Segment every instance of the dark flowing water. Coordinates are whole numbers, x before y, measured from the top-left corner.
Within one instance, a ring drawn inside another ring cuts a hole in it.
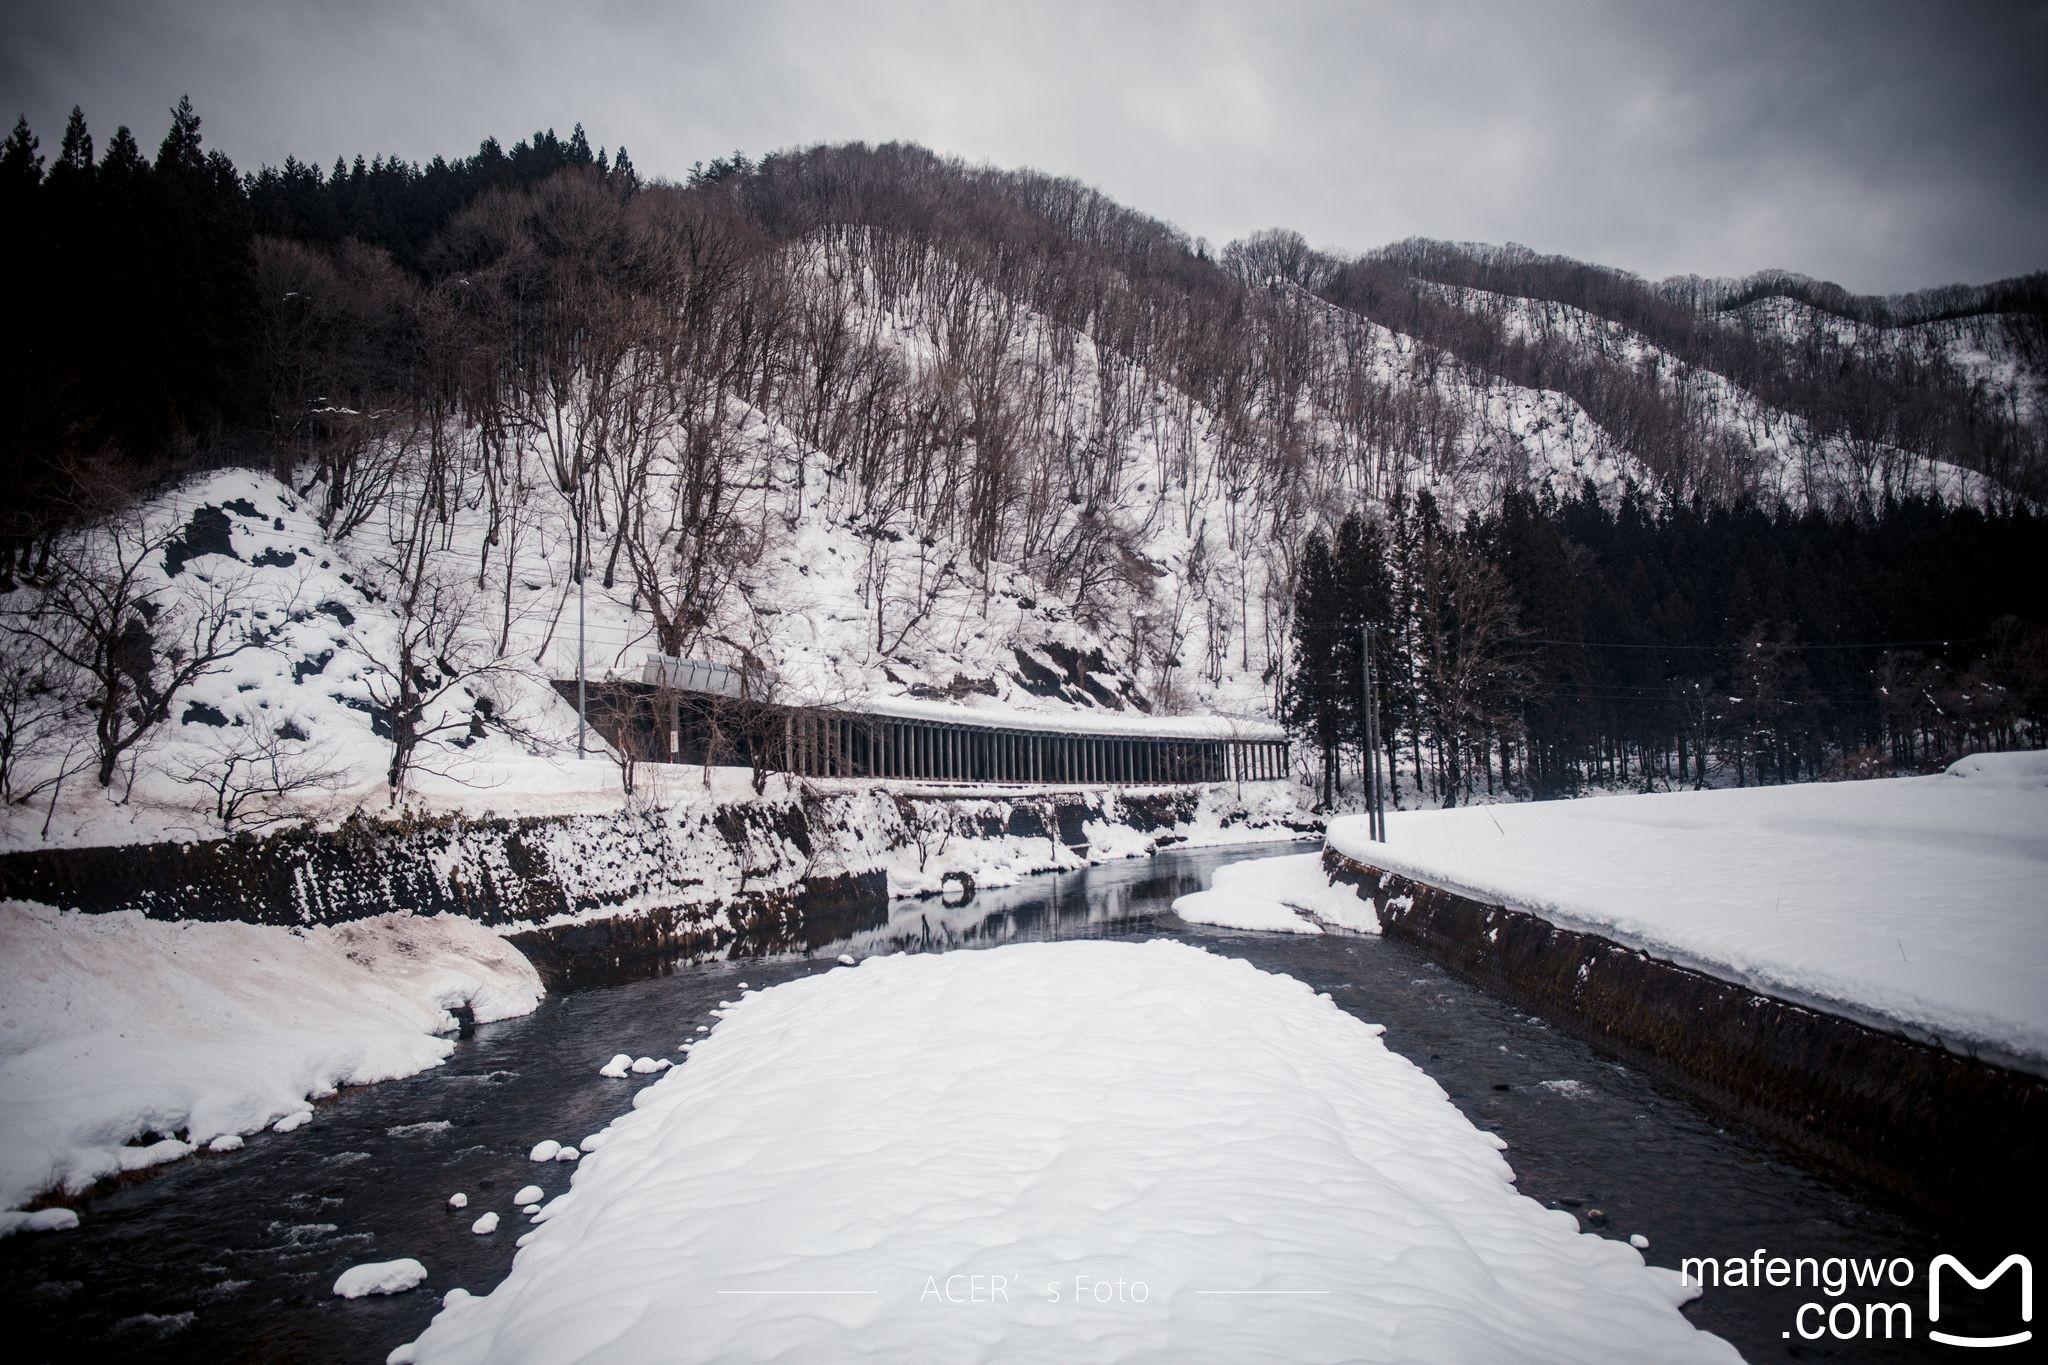
[[[20,1360],[375,1361],[423,1329],[449,1288],[488,1292],[507,1273],[524,1220],[511,1213],[493,1236],[472,1235],[473,1218],[533,1182],[551,1197],[567,1186],[572,1164],[531,1164],[526,1152],[544,1137],[575,1143],[623,1112],[646,1077],[607,1081],[596,1070],[614,1052],[672,1057],[744,983],[761,988],[832,967],[839,952],[939,951],[1042,938],[1175,936],[1305,980],[1359,1017],[1385,1025],[1388,1045],[1429,1071],[1473,1122],[1504,1137],[1523,1191],[1608,1236],[1647,1235],[1651,1262],[1675,1267],[1683,1256],[1907,1256],[1923,1274],[1931,1254],[1950,1249],[1981,1272],[1998,1259],[1798,1164],[1535,1019],[1452,979],[1404,945],[1359,937],[1246,934],[1182,925],[1168,910],[1174,896],[1205,886],[1212,868],[1241,858],[1304,850],[1296,845],[1178,853],[1030,881],[954,909],[932,901],[898,903],[887,926],[798,958],[682,964],[669,976],[552,997],[531,1017],[478,1027],[441,1069],[341,1095],[294,1135],[257,1134],[240,1153],[196,1156],[89,1201],[79,1230],[0,1240],[0,1302]],[[1844,1301],[1906,1301],[1914,1310],[1914,1341],[1839,1343],[1788,1338],[1801,1303],[1836,1303],[1816,1289],[1718,1289],[1686,1310],[1696,1323],[1733,1341],[1750,1360],[1908,1360],[1955,1353],[1925,1340],[1923,1281],[1908,1289],[1850,1290]],[[416,1256],[431,1272],[422,1291],[351,1302],[332,1297],[333,1279],[353,1263]],[[1943,1328],[1972,1330],[1961,1308],[1944,1307]],[[471,1209],[451,1213],[444,1202],[457,1189],[470,1194]]]

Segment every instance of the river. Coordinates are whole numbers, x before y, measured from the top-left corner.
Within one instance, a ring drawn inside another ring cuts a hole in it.
[[[1184,851],[1030,880],[952,909],[933,901],[896,902],[886,924],[802,956],[679,964],[660,977],[551,996],[532,1016],[475,1028],[444,1066],[413,1078],[352,1090],[317,1108],[313,1124],[290,1135],[257,1134],[239,1153],[197,1155],[90,1199],[80,1229],[0,1241],[0,1305],[17,1330],[17,1360],[380,1361],[392,1346],[417,1336],[438,1307],[438,1292],[343,1302],[329,1292],[339,1271],[357,1262],[414,1256],[431,1268],[430,1286],[488,1292],[509,1270],[520,1219],[490,1237],[469,1232],[474,1215],[447,1210],[450,1192],[503,1194],[533,1181],[551,1197],[567,1185],[572,1165],[529,1163],[527,1150],[544,1137],[574,1143],[623,1112],[645,1077],[605,1080],[596,1070],[613,1052],[672,1057],[744,983],[759,989],[832,967],[840,953],[964,950],[1032,938],[1173,936],[1305,980],[1357,1016],[1385,1026],[1386,1043],[1431,1074],[1475,1124],[1503,1136],[1522,1191],[1607,1236],[1647,1235],[1651,1262],[1676,1267],[1681,1256],[1906,1256],[1924,1268],[1940,1237],[1910,1215],[1817,1172],[1507,1004],[1454,980],[1407,946],[1370,937],[1249,934],[1184,925],[1169,913],[1173,897],[1202,887],[1220,863],[1304,849],[1300,845]],[[1695,1323],[1732,1340],[1750,1361],[1927,1359],[1930,1342],[1805,1342],[1784,1336],[1812,1289],[1721,1289],[1686,1310]],[[1922,1336],[1923,1289],[1880,1295],[1911,1301]]]

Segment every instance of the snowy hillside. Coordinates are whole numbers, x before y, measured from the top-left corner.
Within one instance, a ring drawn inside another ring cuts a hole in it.
[[[2038,320],[1996,313],[1884,327],[1840,317],[1792,298],[1763,298],[1722,315],[1728,325],[1759,330],[1800,346],[1816,339],[1840,348],[1881,348],[1954,368],[1966,382],[1979,387],[2023,421],[2037,421],[2048,406],[2048,373]]]
[[[1703,322],[1665,346],[1595,310],[1441,281],[1423,268],[1479,249],[1442,247],[1287,271],[1259,235],[1221,254],[1073,182],[946,161],[911,146],[790,152],[723,180],[674,187],[590,164],[444,206],[403,267],[385,245],[274,234],[246,242],[266,416],[238,434],[246,469],[169,480],[118,462],[44,471],[39,516],[0,557],[5,844],[196,834],[361,809],[597,800],[604,759],[573,766],[574,718],[553,685],[576,676],[637,680],[650,654],[700,658],[746,672],[761,700],[1026,724],[1246,733],[1276,722],[1297,662],[1296,614],[1311,545],[1357,517],[1371,543],[1376,616],[1404,653],[1386,703],[1435,733],[1447,783],[1464,745],[1517,744],[1513,689],[1477,705],[1411,665],[1430,637],[1475,616],[1444,595],[1534,591],[1501,530],[1467,523],[1583,503],[1566,533],[1627,501],[1687,514],[1742,499],[1867,520],[1891,493],[2005,507],[2039,475],[2038,358],[1989,318],[1921,326],[1950,368],[2011,389],[2003,419],[1976,410],[1983,394],[1934,383],[1901,428],[1883,374],[1845,371],[1840,394],[1787,348],[1750,353],[1753,376],[1799,371],[1772,399],[1670,346],[1733,333]],[[1686,602],[1663,614],[1713,658],[1808,625],[1777,581],[1725,605]],[[1982,643],[2003,610],[1937,629]],[[1644,304],[1649,287],[1607,271],[1626,303]],[[1558,584],[1508,616],[1549,615]]]
[[[1720,373],[1685,362],[1624,325],[1557,301],[1509,296],[1478,289],[1434,285],[1436,294],[1461,308],[1497,319],[1507,337],[1534,343],[1549,343],[1625,370],[1653,375],[1663,391],[1695,414],[1703,429],[1729,453],[1730,466],[1740,471],[1739,487],[1767,501],[1828,508],[1865,497],[1874,500],[1917,493],[1964,503],[1982,503],[1997,491],[1984,476],[1897,446],[1854,440],[1840,433],[1817,434],[1806,419],[1770,406]],[[1848,333],[1843,345],[1869,344],[1878,330],[1830,318]],[[2006,385],[2014,384],[2017,368],[2008,361],[2002,371]],[[1781,299],[1779,313],[1805,306]]]

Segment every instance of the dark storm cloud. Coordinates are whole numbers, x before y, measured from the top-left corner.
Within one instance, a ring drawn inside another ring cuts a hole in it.
[[[14,5],[0,22],[0,90],[53,148],[70,104],[83,104],[99,141],[124,121],[152,148],[179,93],[192,94],[210,142],[243,165],[384,151],[420,158],[583,120],[595,142],[628,144],[643,171],[677,176],[699,158],[823,141],[909,139],[974,159],[1070,174],[1217,242],[1267,224],[1293,226],[1318,243],[1354,250],[1412,234],[1521,243],[1656,274],[1792,268],[1869,292],[2000,277],[2048,266],[2048,4],[1714,3],[994,4],[502,3]]]

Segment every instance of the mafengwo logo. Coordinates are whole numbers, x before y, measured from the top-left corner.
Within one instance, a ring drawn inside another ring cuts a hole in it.
[[[2020,1315],[2022,1322],[2031,1323],[2033,1300],[2032,1266],[2027,1257],[2014,1253],[2001,1262],[1987,1275],[1980,1278],[1950,1254],[1938,1255],[1930,1264],[1928,1274],[1928,1338],[1949,1345],[1967,1347],[1999,1347],[2025,1343],[2031,1339],[2031,1329],[1995,1337],[1964,1336],[1943,1332],[1933,1325],[1939,1321],[1943,1270],[1950,1269],[1973,1289],[1985,1290],[2016,1266],[2020,1275]]]

